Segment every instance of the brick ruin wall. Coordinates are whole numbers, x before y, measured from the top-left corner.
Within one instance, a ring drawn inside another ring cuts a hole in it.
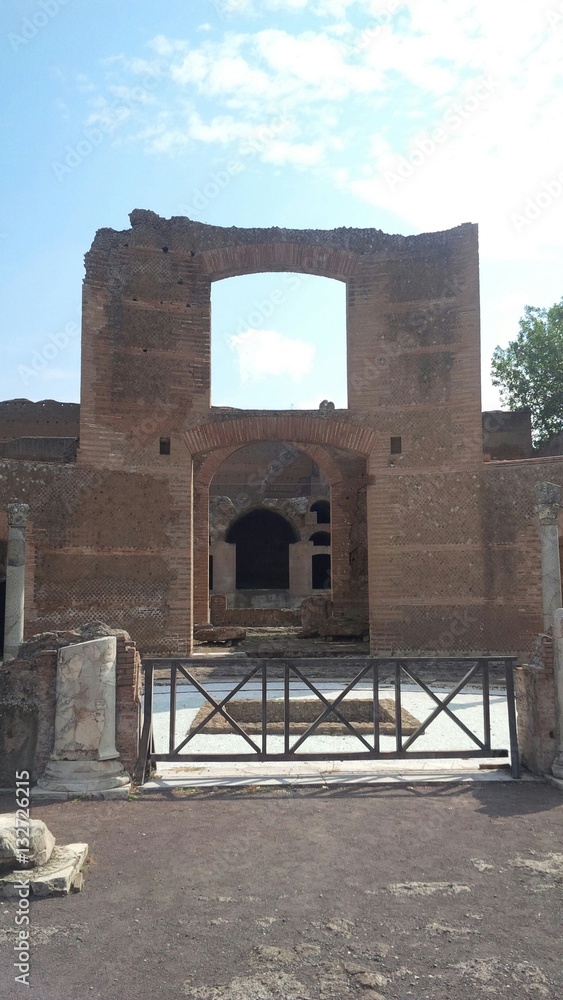
[[[526,652],[542,627],[538,538],[533,509],[533,483],[543,478],[563,483],[562,459],[484,463],[480,397],[477,227],[468,224],[449,231],[412,237],[389,236],[375,230],[300,231],[223,229],[136,211],[129,231],[100,230],[85,260],[80,447],[76,466],[4,460],[0,467],[1,501],[23,500],[30,503],[27,633],[77,625],[96,617],[132,633],[143,651],[153,653],[190,652],[191,623],[208,620],[208,494],[220,463],[246,444],[268,441],[291,442],[320,466],[331,488],[334,597],[341,609],[369,599],[372,651],[415,653]],[[210,407],[210,291],[213,280],[258,271],[292,271],[319,274],[346,282],[348,323],[348,409],[325,411],[244,411]],[[170,438],[170,455],[160,454],[160,437]],[[391,438],[401,438],[400,453],[391,453]]]
[[[79,437],[80,407],[78,403],[63,403],[52,400],[45,400],[37,402],[19,398],[0,402],[0,443],[23,437]]]
[[[0,480],[7,503],[16,498],[31,505],[27,531],[26,637],[41,632],[74,629],[90,621],[103,619],[114,628],[121,628],[137,637],[140,648],[168,652],[176,651],[181,640],[170,628],[169,596],[173,575],[171,564],[176,554],[173,532],[175,520],[174,501],[169,492],[167,479],[156,475],[13,461],[0,463]]]

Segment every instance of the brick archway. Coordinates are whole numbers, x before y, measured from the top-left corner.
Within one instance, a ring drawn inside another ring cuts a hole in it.
[[[375,446],[376,435],[373,430],[344,420],[307,413],[256,413],[256,415],[211,421],[188,430],[183,437],[195,460],[194,479],[193,611],[195,624],[207,623],[209,612],[208,561],[209,555],[209,487],[214,476],[225,459],[247,445],[264,441],[289,442],[309,456],[320,468],[330,485],[335,519],[334,523],[336,563],[349,561],[345,544],[339,546],[338,540],[341,530],[339,523],[340,495],[345,492],[342,471],[327,449],[331,445],[348,450],[367,460]]]
[[[252,273],[281,272],[306,273],[345,281],[357,271],[361,259],[359,255],[353,251],[328,245],[311,244],[306,242],[273,242],[239,243],[200,252],[198,256],[198,267],[213,281]]]
[[[215,450],[201,459],[194,471],[194,489],[208,489],[215,475],[223,462],[241,448],[254,443],[260,443],[255,441],[245,441]],[[342,481],[342,474],[337,464],[325,448],[305,442],[287,441],[287,443],[295,446],[297,450],[301,451],[309,457],[319,466],[331,487]]]
[[[251,415],[212,420],[184,431],[184,443],[193,457],[220,449],[236,449],[251,443],[265,441],[290,441],[301,447],[319,446],[323,448],[330,446],[351,451],[367,459],[375,449],[377,436],[373,428],[360,425],[336,416],[325,416],[307,411],[272,413],[257,411]]]

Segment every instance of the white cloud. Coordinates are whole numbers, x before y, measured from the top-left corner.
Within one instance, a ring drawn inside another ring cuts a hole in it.
[[[411,0],[259,0],[214,0],[217,11],[234,15],[214,24],[223,30],[212,38],[174,39],[159,34],[150,44],[156,60],[150,67],[165,82],[153,91],[155,107],[131,99],[126,90],[115,91],[112,128],[123,119],[122,101],[142,124],[136,136],[149,151],[176,154],[197,144],[220,148],[225,158],[253,154],[263,163],[319,173],[361,201],[401,218],[407,231],[436,230],[468,221],[480,221],[482,250],[487,257],[532,259],[563,249],[563,197],[557,198],[529,225],[516,232],[514,217],[560,175],[563,163],[557,142],[563,111],[561,56],[563,25],[549,27],[547,1],[514,15],[514,5],[508,0]],[[265,26],[260,15],[267,11],[292,11],[299,16],[294,30]],[[394,186],[388,178],[407,162],[407,174]],[[108,110],[97,107],[90,124],[109,120]],[[121,64],[135,74],[142,59]],[[236,15],[255,15],[255,21],[237,21]],[[438,142],[432,138],[438,128],[444,136]],[[491,80],[489,92],[482,81]]]
[[[188,125],[188,131],[191,138],[204,143],[226,145],[233,143],[239,143],[242,152],[258,151],[268,147],[269,143],[283,136],[288,136],[292,130],[291,120],[283,118],[274,118],[270,121],[254,122],[239,120],[230,115],[219,115],[205,121],[199,113],[195,112],[189,116]]]
[[[242,333],[229,337],[229,344],[237,355],[240,377],[243,382],[257,381],[268,376],[286,376],[297,382],[312,371],[316,350],[313,344],[300,339],[288,337],[275,330],[248,329]]]
[[[321,142],[308,144],[304,143],[292,143],[284,141],[271,141],[263,153],[263,161],[279,165],[290,164],[301,168],[314,166],[323,160],[325,152],[325,145]]]

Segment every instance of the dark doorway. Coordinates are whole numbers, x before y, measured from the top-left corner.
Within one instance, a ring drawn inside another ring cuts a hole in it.
[[[319,500],[312,504],[310,510],[317,514],[317,524],[330,524],[330,505],[329,501],[323,500]]]
[[[289,588],[289,545],[298,539],[293,527],[280,515],[267,509],[256,509],[243,516],[232,525],[226,537],[227,542],[236,544],[236,589],[262,590],[267,589],[280,590]]]
[[[318,554],[312,556],[312,589],[330,589],[331,585],[331,558],[329,554]]]

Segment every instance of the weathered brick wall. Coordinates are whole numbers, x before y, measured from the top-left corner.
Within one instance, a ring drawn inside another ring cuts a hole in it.
[[[23,437],[32,437],[75,438],[79,437],[80,408],[78,403],[64,403],[52,400],[45,400],[37,402],[19,398],[0,402],[0,442],[9,441]]]
[[[551,459],[535,459],[511,462],[491,463],[483,465],[479,495],[483,560],[483,595],[488,608],[488,626],[493,650],[498,650],[502,643],[507,652],[514,652],[525,658],[543,626],[540,546],[538,518],[535,509],[534,484],[543,481],[550,481],[563,486],[563,458],[555,457]]]
[[[376,486],[369,486],[369,506],[373,560],[370,575],[373,644],[377,649],[408,653],[423,650],[439,654],[503,652],[524,656],[542,626],[541,571],[538,526],[534,506],[534,483],[546,479],[563,484],[563,461],[555,459],[489,463],[474,471],[432,470],[407,474],[402,469],[379,478]]]
[[[30,504],[30,517],[27,530],[26,599],[26,637],[40,632],[75,628],[102,617],[111,627],[123,629],[136,636],[141,649],[153,652],[187,651],[189,645],[183,603],[189,600],[185,585],[186,561],[178,541],[184,530],[186,495],[181,479],[173,484],[167,476],[70,466],[64,467],[36,463],[0,462],[0,493],[3,505],[15,498]]]
[[[117,637],[116,701],[116,746],[125,769],[131,774],[134,773],[138,755],[141,726],[141,699],[142,679],[141,658],[134,641],[127,641],[122,637]]]

